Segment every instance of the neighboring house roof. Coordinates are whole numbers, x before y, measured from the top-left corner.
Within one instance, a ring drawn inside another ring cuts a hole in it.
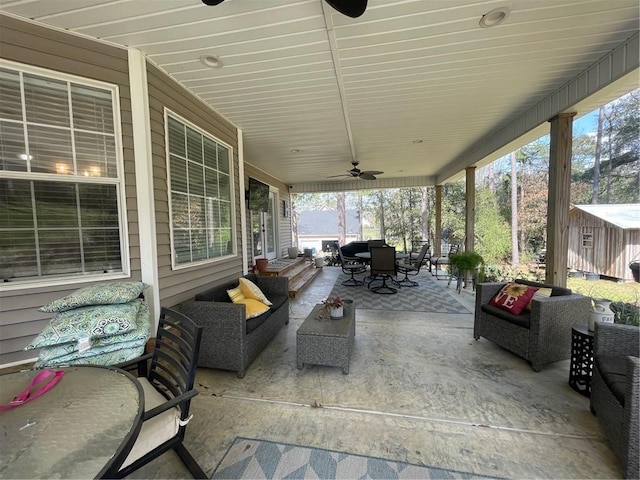
[[[630,229],[640,229],[640,204],[596,204],[594,205],[575,205],[574,208],[582,211],[599,218],[620,228],[625,230]]]
[[[314,236],[324,235],[337,238],[338,232],[338,216],[336,211],[323,210],[321,211],[304,211],[300,212],[297,229],[299,235],[316,235]],[[358,211],[354,210],[346,210],[346,234],[359,234],[359,228]]]

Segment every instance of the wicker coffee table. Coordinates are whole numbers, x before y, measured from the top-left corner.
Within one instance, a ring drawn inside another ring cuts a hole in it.
[[[323,312],[323,305],[316,305],[312,311],[297,331],[297,368],[302,369],[305,364],[341,367],[344,374],[349,374],[349,363],[354,344],[355,330],[355,309],[352,303],[344,306],[344,317],[338,320],[329,319],[328,313]]]

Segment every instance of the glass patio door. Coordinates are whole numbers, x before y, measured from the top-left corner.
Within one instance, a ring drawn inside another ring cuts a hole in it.
[[[252,235],[253,241],[253,254],[254,258],[267,258],[271,260],[277,257],[276,249],[277,237],[276,235],[277,219],[275,214],[276,196],[274,192],[270,192],[269,197],[268,212],[251,212]]]

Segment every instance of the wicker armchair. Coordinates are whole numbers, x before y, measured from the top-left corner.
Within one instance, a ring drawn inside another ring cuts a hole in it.
[[[591,304],[589,297],[572,293],[569,289],[517,279],[517,283],[534,286],[552,288],[552,296],[531,299],[531,310],[516,316],[487,305],[506,283],[481,283],[477,284],[474,327],[474,337],[477,341],[481,336],[491,341],[529,361],[533,370],[537,372],[546,364],[571,358],[571,327],[576,324],[586,324]]]
[[[640,431],[640,327],[596,322],[594,337],[594,363],[590,399],[591,411],[596,414],[601,423],[613,450],[621,460],[624,468],[625,478],[636,479],[640,477],[639,465]]]

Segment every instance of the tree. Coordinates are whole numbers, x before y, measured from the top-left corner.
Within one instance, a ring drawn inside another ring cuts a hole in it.
[[[518,204],[517,197],[518,193],[517,170],[516,155],[513,151],[510,156],[511,168],[511,223],[512,265],[515,269],[519,264],[518,232]]]

